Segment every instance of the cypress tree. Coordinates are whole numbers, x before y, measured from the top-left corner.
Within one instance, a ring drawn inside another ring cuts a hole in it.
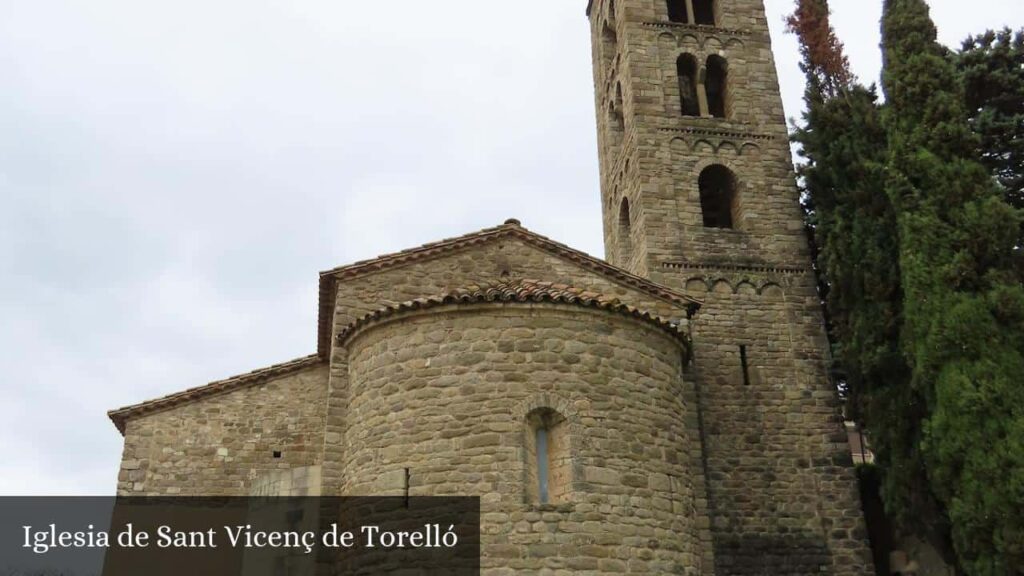
[[[989,31],[967,39],[954,59],[963,78],[965,90],[965,101],[970,124],[981,143],[981,161],[997,179],[1008,203],[1019,209],[1024,209],[1024,29],[1014,32],[1007,28],[1000,31]],[[1024,224],[1018,239],[1019,272],[1024,283]]]
[[[936,31],[924,0],[885,0],[883,20],[883,85],[888,102],[885,120],[889,150],[885,188],[896,213],[903,306],[901,349],[912,370],[909,395],[924,402],[905,411],[909,421],[921,419],[920,436],[911,439],[912,466],[924,473],[924,485],[904,485],[919,480],[917,472],[894,478],[886,487],[909,495],[926,487],[948,511],[955,550],[964,569],[971,575],[988,576],[1022,573],[1024,565],[1024,479],[1024,388],[1019,381],[1024,371],[1024,292],[1017,276],[1015,246],[1020,228],[1020,214],[1003,200],[987,169],[976,159],[979,144],[966,119],[963,94],[955,68],[936,39]]]
[[[982,162],[997,178],[1009,203],[1017,208],[1024,208],[1024,28],[1014,33],[1009,28],[997,31],[990,31],[966,39],[955,59],[959,71],[963,78],[965,90],[965,103],[971,127],[980,138]]]
[[[887,136],[874,88],[861,86],[850,71],[840,43],[829,25],[829,9],[826,0],[798,0],[796,12],[788,20],[790,30],[799,36],[803,60],[801,66],[807,78],[804,123],[793,135],[804,161],[799,168],[825,299],[830,332],[836,357],[847,379],[849,415],[865,426],[883,476],[887,509],[902,528],[924,535],[944,551],[949,551],[948,528],[942,508],[928,489],[923,463],[918,454],[926,415],[924,398],[910,386],[910,369],[900,350],[903,298],[899,257],[899,238],[895,211],[886,192]]]

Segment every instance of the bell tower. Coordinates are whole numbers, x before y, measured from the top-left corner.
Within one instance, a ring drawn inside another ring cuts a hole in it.
[[[597,107],[606,258],[616,265],[656,279],[666,263],[717,263],[806,266],[809,259],[793,174],[784,115],[765,14],[761,0],[594,0],[590,8]]]
[[[587,12],[591,26],[606,259],[614,265],[704,300],[704,305],[692,323],[695,359],[689,374],[698,389],[715,575],[720,576],[754,574],[803,574],[862,575],[873,573],[853,467],[835,387],[830,380],[830,357],[792,165],[787,130],[763,0],[591,0]]]

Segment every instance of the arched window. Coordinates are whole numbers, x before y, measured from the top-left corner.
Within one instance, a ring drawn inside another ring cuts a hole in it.
[[[568,424],[564,417],[555,411],[547,408],[543,408],[532,411],[527,417],[526,444],[527,469],[526,488],[528,502],[540,504],[559,503],[567,500],[571,485],[571,463],[569,451]]]
[[[698,96],[698,86],[697,77],[698,67],[696,58],[690,54],[681,54],[677,60],[677,70],[681,102],[681,107],[682,115],[687,116],[700,116],[700,106]]]
[[[605,67],[605,71],[607,72],[615,56],[617,49],[617,35],[613,27],[606,21],[602,29],[602,39],[601,52]]]
[[[686,0],[668,0],[668,14],[670,22],[683,23],[688,23],[690,22]]]
[[[609,128],[611,132],[611,141],[616,150],[622,143],[625,131],[623,93],[621,83],[617,83],[615,90],[614,99],[608,102],[609,118]]]
[[[618,230],[619,266],[624,265],[629,262],[632,255],[631,220],[630,208],[628,199],[624,197],[620,205],[618,220]]]
[[[624,119],[621,110],[616,108],[614,104],[610,104],[609,109],[610,116],[612,120],[612,127],[619,135],[621,138],[621,132],[624,131]]]
[[[733,228],[738,216],[736,191],[737,185],[735,175],[727,168],[720,165],[713,165],[702,171],[699,178],[700,199],[704,226],[710,228]]]
[[[715,13],[714,0],[692,0],[695,23],[699,25],[704,25],[715,26]]]
[[[705,86],[707,98],[708,112],[711,116],[718,118],[727,118],[727,91],[728,87],[727,68],[727,63],[725,59],[717,55],[713,55],[708,58],[706,68]]]
[[[617,110],[613,102],[608,102],[608,124],[607,128],[608,134],[608,142],[612,148],[609,152],[615,155],[622,143],[624,132],[624,119],[621,110]]]

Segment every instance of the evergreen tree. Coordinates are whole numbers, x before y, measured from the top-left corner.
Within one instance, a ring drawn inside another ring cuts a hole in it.
[[[1008,202],[1018,208],[1024,208],[1024,29],[1014,33],[1009,28],[998,32],[989,31],[966,40],[956,58],[956,63],[964,82],[966,107],[971,126],[981,140],[981,158],[986,167],[995,175],[1002,186]]]
[[[936,41],[935,28],[924,0],[885,0],[883,20],[884,87],[888,102],[885,119],[889,148],[886,189],[897,217],[903,309],[901,348],[913,372],[907,397],[922,404],[911,404],[893,419],[903,418],[913,435],[906,440],[909,474],[891,468],[885,487],[905,496],[924,489],[934,493],[949,514],[954,545],[962,567],[970,574],[979,576],[1020,574],[1024,566],[1024,454],[1024,387],[1019,383],[1024,370],[1024,292],[1016,275],[1014,249],[1020,229],[1020,216],[1001,196],[988,171],[976,160],[979,143],[969,126],[959,78],[944,49]],[[914,499],[908,498],[909,512],[913,513]]]
[[[928,537],[940,550],[950,551],[947,520],[941,506],[928,489],[923,463],[918,454],[926,415],[924,397],[910,386],[910,369],[899,348],[903,298],[900,282],[899,239],[895,211],[886,192],[887,135],[874,89],[857,84],[829,22],[829,9],[826,0],[798,0],[796,12],[789,19],[789,29],[800,37],[803,70],[807,77],[805,123],[793,134],[805,163],[799,167],[825,298],[830,331],[836,357],[846,375],[851,416],[865,425],[885,481],[886,506],[902,527]]]
[[[956,56],[956,63],[964,81],[966,106],[972,128],[981,140],[981,160],[997,179],[1008,202],[1018,209],[1024,209],[1024,28],[1014,33],[1007,28],[998,32],[988,31],[965,41],[960,52]],[[1024,225],[1022,225],[1018,243],[1018,251],[1020,278],[1024,283]]]

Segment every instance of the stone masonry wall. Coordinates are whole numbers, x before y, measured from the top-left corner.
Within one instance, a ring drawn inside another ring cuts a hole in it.
[[[344,492],[348,494],[403,494],[406,468],[410,469],[410,495],[476,494],[482,498],[483,567],[491,575],[553,570],[590,573],[701,574],[701,565],[710,565],[710,547],[693,390],[682,378],[682,348],[670,335],[645,323],[598,310],[551,304],[489,304],[441,307],[370,325],[352,337],[349,345],[350,379]],[[539,408],[551,408],[567,419],[572,478],[560,504],[544,505],[529,501],[526,479],[531,478],[526,421]]]
[[[344,280],[338,285],[333,330],[335,335],[353,321],[382,307],[418,298],[440,295],[476,283],[494,283],[511,278],[529,278],[566,284],[620,298],[624,302],[670,319],[686,323],[686,310],[672,303],[615,282],[604,276],[516,239],[504,239],[476,245],[465,249]],[[325,447],[324,494],[339,494],[343,480],[340,464],[345,458],[343,443],[335,441],[343,434],[348,416],[346,412],[349,374],[347,351],[334,345],[331,355],[330,394]]]
[[[606,253],[612,263],[651,278],[663,261],[727,261],[739,264],[806,266],[809,256],[804,238],[782,104],[766,19],[761,0],[718,1],[718,26],[712,27],[669,23],[665,0],[618,0],[614,16],[610,13],[608,0],[596,1],[591,13],[599,131],[602,143],[601,184]],[[692,54],[700,64],[713,54],[728,61],[728,116],[724,118],[682,116],[676,60],[682,54]],[[734,230],[707,229],[702,226],[698,179],[703,168],[720,163],[734,172],[738,182],[738,221]],[[602,111],[617,100],[621,86],[625,133],[621,140],[607,138],[609,117]],[[632,257],[621,256],[619,216],[623,197],[630,202]]]
[[[704,427],[709,494],[719,576],[733,574],[805,575],[815,573],[862,575],[872,573],[860,500],[836,392],[827,375],[827,348],[812,274],[736,272],[729,274],[697,270],[675,270],[676,281],[705,298],[705,304],[694,320],[695,378],[699,386]],[[746,347],[747,369],[744,376],[740,347]]]
[[[168,495],[239,496],[248,494],[264,473],[313,466],[321,463],[328,369],[325,364],[227,393],[204,398],[159,412],[132,418],[127,422],[124,450],[118,484],[119,495]]]
[[[615,264],[706,301],[692,322],[695,356],[693,375],[701,400],[717,575],[871,574],[860,503],[838,412],[837,394],[827,374],[828,351],[799,204],[770,37],[762,0],[716,0],[715,26],[671,23],[663,0],[595,0],[590,11],[601,149],[601,174],[606,251]],[[712,54],[727,60],[726,118],[683,116],[676,60],[688,53],[702,66]],[[702,170],[716,164],[730,169],[737,180],[733,229],[705,228],[698,182]],[[624,135],[610,139],[614,129],[604,109],[618,100],[620,87]],[[630,226],[625,228],[617,221],[623,197],[630,203]],[[620,244],[627,229],[633,255],[621,255]],[[746,347],[747,378],[741,366],[740,346]]]

